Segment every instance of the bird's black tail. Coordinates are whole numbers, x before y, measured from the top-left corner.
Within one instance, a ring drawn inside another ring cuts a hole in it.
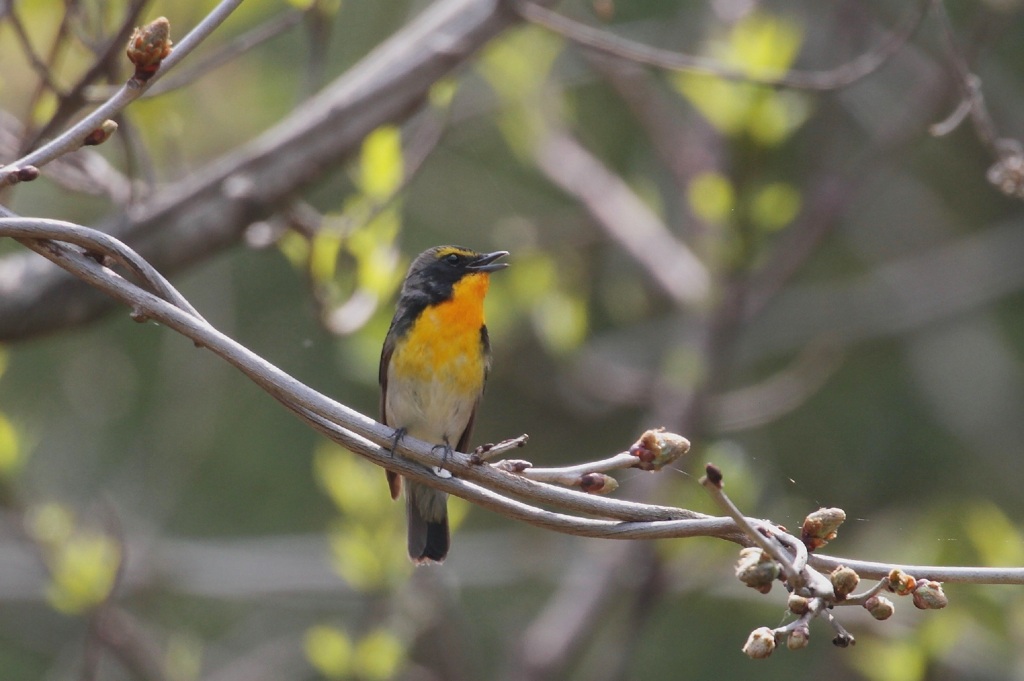
[[[410,558],[417,564],[433,562],[442,563],[447,556],[450,546],[450,536],[447,511],[447,493],[407,480],[406,491],[406,502],[408,533],[408,550]]]

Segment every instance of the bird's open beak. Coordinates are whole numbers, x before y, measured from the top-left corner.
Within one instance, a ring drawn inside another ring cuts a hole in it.
[[[495,262],[501,258],[510,254],[506,251],[498,251],[482,255],[467,266],[466,269],[473,272],[493,272],[508,267],[509,263],[499,262]]]

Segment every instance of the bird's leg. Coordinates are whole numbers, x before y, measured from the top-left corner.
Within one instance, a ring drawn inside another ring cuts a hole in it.
[[[442,449],[442,463],[446,463],[453,450],[446,436],[442,444],[434,445],[432,448],[432,453],[438,449]],[[440,477],[447,478],[452,476],[452,474],[444,468],[435,466],[433,470],[436,475]]]
[[[443,450],[442,451],[442,463],[446,463],[453,450],[446,436],[443,443],[432,446],[432,453],[439,449]]]
[[[403,427],[395,429],[391,444],[390,451],[391,456],[394,456],[397,446],[407,433],[407,429]]]

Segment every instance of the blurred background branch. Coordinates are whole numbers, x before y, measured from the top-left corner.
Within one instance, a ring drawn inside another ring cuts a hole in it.
[[[417,110],[435,82],[455,69],[491,38],[515,21],[495,4],[482,0],[445,0],[434,5],[314,97],[255,140],[192,172],[184,179],[161,189],[144,203],[100,222],[99,229],[124,239],[162,271],[171,274],[210,257],[237,242],[248,225],[269,215],[331,168],[344,163],[368,133],[381,125],[409,116]],[[0,259],[0,281],[16,281],[18,285],[2,287],[4,295],[0,299],[0,341],[25,338],[88,321],[109,308],[109,302],[58,272],[16,254]]]

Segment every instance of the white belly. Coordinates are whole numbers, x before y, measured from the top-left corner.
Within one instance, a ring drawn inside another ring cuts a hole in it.
[[[479,397],[477,390],[467,396],[465,382],[461,385],[451,377],[450,372],[436,373],[432,380],[401,380],[389,369],[387,397],[385,406],[389,424],[396,428],[405,428],[408,434],[418,439],[437,444],[449,444],[456,448],[459,439],[466,428]]]

